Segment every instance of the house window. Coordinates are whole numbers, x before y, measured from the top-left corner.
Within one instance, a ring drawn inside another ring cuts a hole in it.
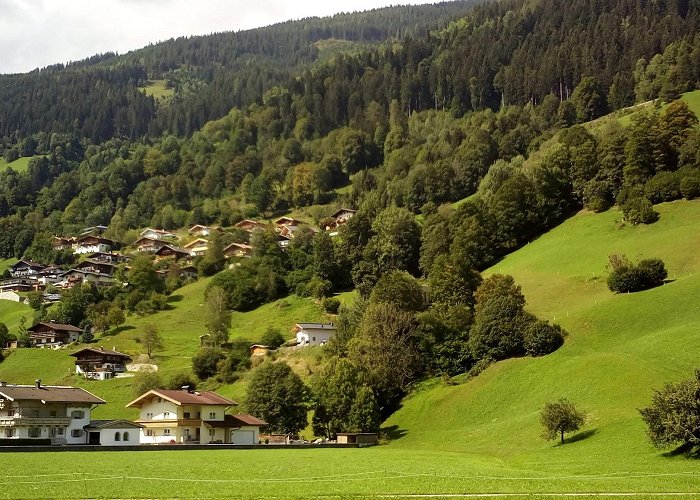
[[[153,436],[154,434],[153,435],[153,430],[149,430],[151,429],[147,430],[146,431],[146,436]]]
[[[170,435],[170,429],[165,429],[164,428],[163,435],[168,436]]]
[[[28,430],[28,437],[33,438],[37,438],[41,436],[41,429],[38,427],[30,427]]]
[[[146,419],[149,420],[153,419],[153,413],[147,413],[146,415]]]
[[[209,433],[210,437],[214,437],[215,435],[215,429],[211,428],[213,429],[209,429]]]
[[[316,337],[312,337],[312,341],[316,341]]]
[[[123,435],[123,441],[129,441],[129,434],[128,432],[124,432]]]
[[[61,436],[64,435],[64,428],[60,427],[57,430],[57,434]]]
[[[114,441],[118,442],[121,441],[121,436],[120,432],[116,432],[115,434]]]
[[[75,438],[79,438],[83,436],[83,430],[79,429],[73,429],[71,432],[71,437]]]
[[[5,437],[8,438],[12,438],[14,435],[14,429],[10,428],[6,428],[5,431]]]
[[[71,413],[71,417],[74,419],[81,419],[85,418],[85,412],[82,410],[73,410]]]
[[[210,412],[209,414],[209,418],[212,419],[216,419],[216,413],[214,412]]]
[[[189,428],[185,428],[184,431],[184,435],[189,437],[190,435],[190,430]]]
[[[12,417],[14,416],[14,410],[8,410],[7,412],[7,416]]]
[[[50,417],[55,417],[57,416],[57,412],[55,410],[51,410],[53,411],[50,411]]]
[[[164,417],[165,419],[169,419],[170,417],[170,412],[166,412],[168,411],[164,412]]]
[[[36,418],[37,417],[39,417],[39,410],[32,410],[32,416]]]
[[[183,417],[185,419],[190,419],[190,412],[184,412]]]

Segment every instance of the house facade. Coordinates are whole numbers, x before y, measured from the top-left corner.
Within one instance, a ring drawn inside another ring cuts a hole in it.
[[[296,337],[297,346],[303,347],[307,346],[322,345],[326,344],[331,337],[335,334],[337,327],[332,323],[299,323],[295,325],[294,330]]]
[[[64,386],[44,386],[39,379],[35,385],[11,385],[0,381],[0,439],[32,439],[51,440],[51,444],[84,444],[86,440],[85,426],[90,423],[90,413],[94,405],[105,404],[104,400],[83,389]]]
[[[236,257],[240,258],[249,257],[252,255],[253,247],[250,245],[239,243],[232,243],[224,248],[223,251],[225,258],[231,258]]]
[[[77,341],[83,330],[72,325],[49,322],[40,322],[27,329],[32,346],[42,348],[58,348],[64,345]]]
[[[14,278],[22,278],[35,279],[47,266],[38,263],[26,260],[20,260],[9,268],[10,275]]]
[[[97,348],[85,348],[70,355],[76,358],[75,364],[76,368],[76,373],[91,379],[102,380],[113,378],[116,374],[125,372],[127,363],[131,361],[131,357],[126,354],[111,350],[106,350],[101,347]]]
[[[238,404],[211,391],[196,392],[188,389],[181,390],[151,390],[130,403],[126,407],[140,408],[140,417],[137,423],[143,426],[140,433],[140,444],[193,443],[214,443],[257,444],[259,439],[259,428],[267,424],[249,415],[226,415],[226,409]]]
[[[89,235],[80,238],[73,244],[73,253],[78,254],[88,254],[98,252],[109,252],[116,246],[114,241],[96,236]]]
[[[190,255],[195,256],[200,256],[204,255],[207,251],[209,247],[210,242],[207,240],[202,238],[198,238],[183,247]]]
[[[150,228],[146,228],[140,232],[140,236],[146,238],[162,240],[177,240],[177,235],[169,231]]]
[[[236,223],[234,227],[250,232],[252,232],[257,229],[261,229],[263,230],[267,228],[267,225],[254,220],[249,219],[245,219],[237,223]]]
[[[86,440],[85,443],[91,445],[120,446],[139,445],[140,437],[141,425],[127,420],[91,420],[84,428]]]
[[[157,261],[165,260],[170,259],[177,261],[184,258],[188,258],[191,256],[189,252],[181,248],[172,245],[164,244],[154,252]]]
[[[345,208],[341,208],[330,216],[335,220],[336,226],[342,225],[346,223],[351,218],[356,214],[356,210]]]

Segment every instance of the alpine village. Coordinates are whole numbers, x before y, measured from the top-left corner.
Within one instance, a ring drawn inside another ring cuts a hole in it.
[[[0,498],[82,498],[547,497],[700,498],[700,0],[461,0],[432,4],[381,6],[371,10],[305,18],[254,29],[181,36],[122,53],[108,52],[27,72],[0,74]]]

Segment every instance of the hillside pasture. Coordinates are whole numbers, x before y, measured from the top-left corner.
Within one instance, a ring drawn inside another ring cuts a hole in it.
[[[14,170],[19,173],[23,173],[28,171],[29,162],[34,156],[30,157],[21,157],[16,160],[12,162],[8,163],[4,158],[0,157],[0,171],[10,168]]]

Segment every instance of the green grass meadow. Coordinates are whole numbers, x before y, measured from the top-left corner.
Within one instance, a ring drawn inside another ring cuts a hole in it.
[[[458,377],[449,384],[437,379],[421,382],[384,426],[393,439],[386,445],[365,449],[319,449],[110,452],[19,453],[3,455],[0,498],[219,498],[408,497],[415,495],[577,497],[700,498],[700,460],[662,452],[649,445],[638,409],[648,404],[654,388],[691,376],[700,363],[700,201],[679,201],[656,206],[662,217],[654,225],[633,227],[621,224],[617,210],[596,214],[582,212],[493,266],[487,273],[511,273],[522,287],[530,311],[567,329],[570,335],[561,349],[547,357],[510,359],[493,365],[471,381]],[[193,353],[202,323],[201,293],[207,281],[183,287],[171,310],[149,318],[128,319],[132,328],[112,337],[117,348],[137,348],[131,337],[143,323],[155,320],[167,342],[161,361],[165,370],[190,363],[181,353]],[[50,378],[78,383],[112,403],[98,410],[95,417],[134,416],[118,408],[130,390],[128,379],[103,382],[78,381],[70,372],[72,364],[54,353],[32,351],[33,362],[14,352],[0,367],[0,378],[28,382],[42,371]],[[612,253],[624,253],[632,259],[659,257],[667,264],[670,281],[657,289],[631,294],[613,295],[605,285],[607,257]],[[586,426],[563,444],[541,440],[538,414],[545,402],[567,396],[589,414]],[[270,322],[281,325],[294,320],[287,310],[302,310],[311,317],[317,305],[306,299],[287,299],[287,305],[271,304],[245,315],[234,315],[232,336],[255,340]],[[222,394],[241,399],[245,383],[221,387]],[[319,355],[310,351],[289,360],[303,370],[306,357]],[[340,296],[345,303],[353,294]]]

